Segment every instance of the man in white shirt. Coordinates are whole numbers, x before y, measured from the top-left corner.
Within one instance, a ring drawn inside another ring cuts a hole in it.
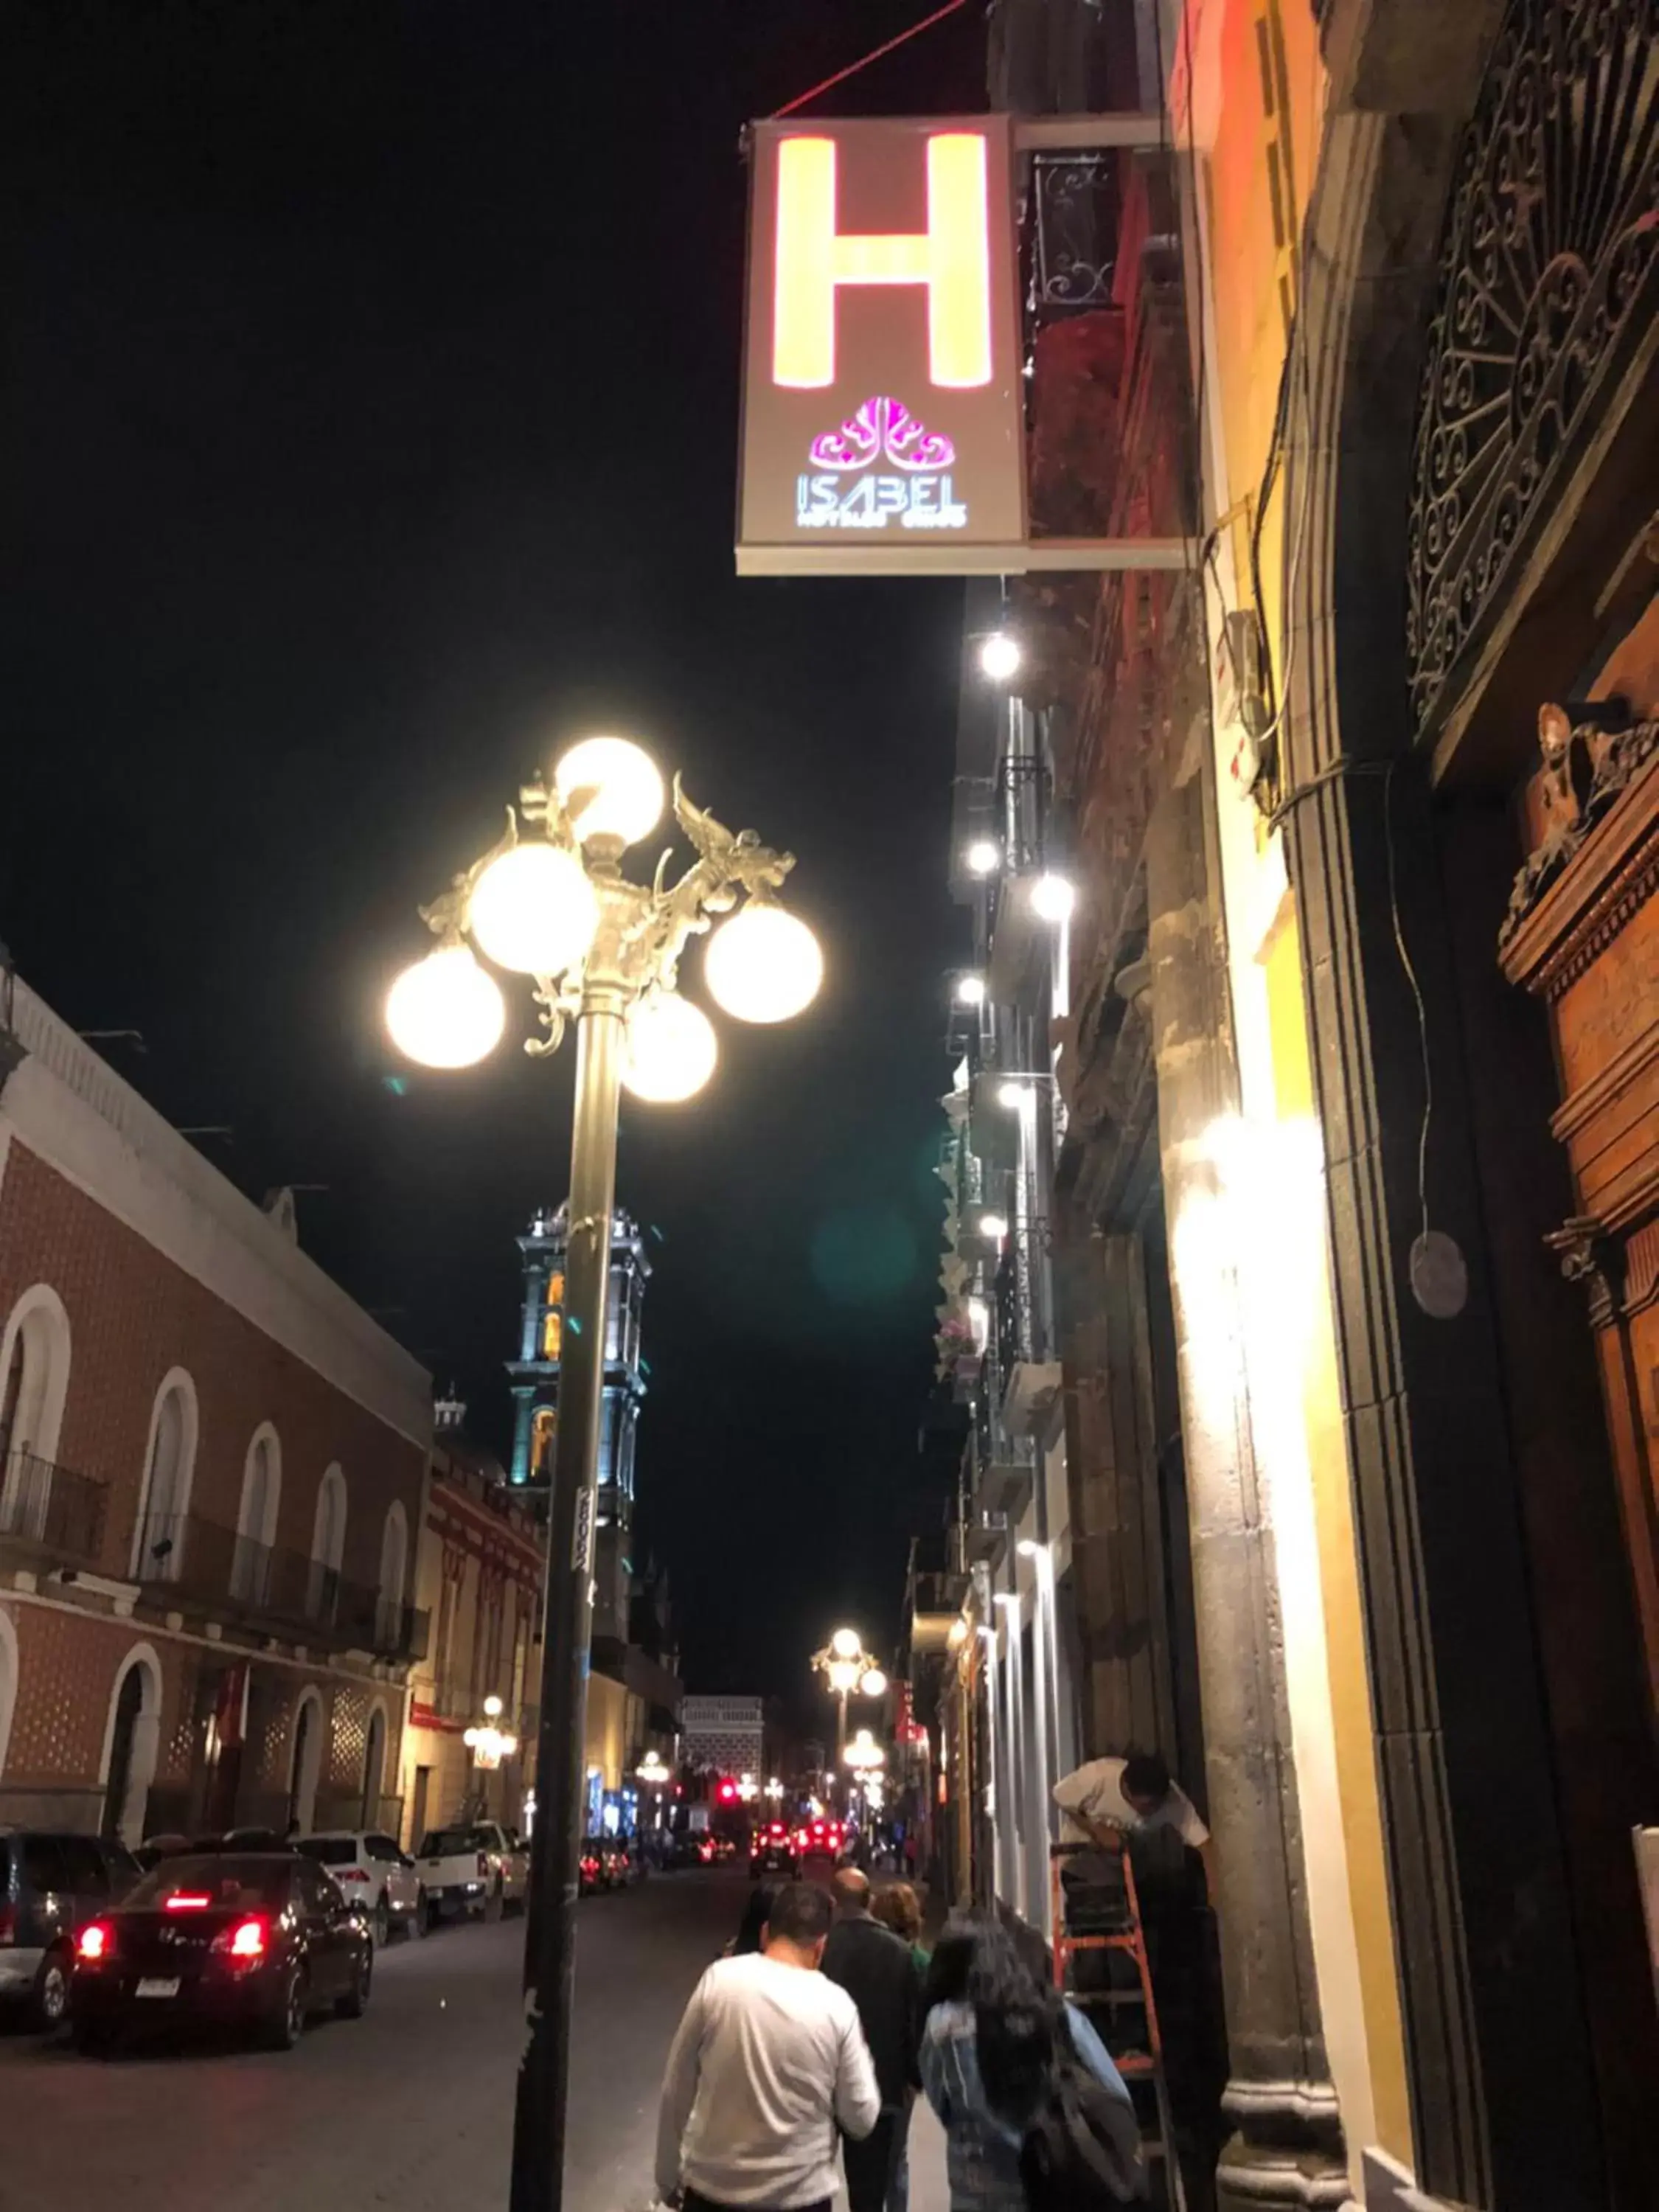
[[[880,2116],[882,2102],[853,1997],[817,1971],[832,1918],[830,1894],[812,1884],[784,1885],[773,1902],[761,1953],[718,1960],[706,1971],[689,2003],[669,2054],[661,2096],[656,2161],[657,2191],[665,2202],[680,2200],[687,2212],[826,2212],[837,2186],[837,2125],[854,2139],[868,2136]]]
[[[1212,1836],[1191,1801],[1172,1779],[1164,1759],[1157,1754],[1133,1753],[1127,1757],[1105,1757],[1086,1763],[1054,1785],[1053,1796],[1062,1814],[1061,1843],[1099,1845],[1101,1855],[1081,1851],[1062,1863],[1061,1881],[1067,1896],[1067,1920],[1074,1933],[1086,1932],[1089,1923],[1103,1917],[1115,1920],[1121,1910],[1120,1838],[1164,1832],[1164,1840],[1187,1845],[1199,1854],[1210,1897],[1215,1892],[1215,1864]],[[1151,1869],[1139,1860],[1143,1885]]]

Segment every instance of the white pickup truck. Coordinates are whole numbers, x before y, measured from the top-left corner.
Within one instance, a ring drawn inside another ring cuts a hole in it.
[[[428,1832],[417,1853],[417,1873],[426,1897],[429,1926],[450,1917],[497,1917],[508,1905],[521,1910],[528,1887],[528,1852],[512,1831],[494,1821],[461,1822]]]

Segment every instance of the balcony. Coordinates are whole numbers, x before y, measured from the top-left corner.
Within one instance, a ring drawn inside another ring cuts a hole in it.
[[[391,1601],[375,1586],[352,1582],[306,1553],[267,1544],[195,1513],[152,1517],[143,1529],[134,1577],[153,1600],[240,1621],[319,1648],[365,1650],[384,1658],[407,1661],[425,1652],[427,1616],[411,1607]]]
[[[9,1454],[0,1489],[0,1537],[9,1549],[41,1565],[96,1569],[100,1563],[106,1505],[106,1486],[95,1479],[51,1462],[24,1449]]]
[[[1031,1498],[1036,1473],[1036,1446],[1029,1437],[1009,1434],[1003,1417],[999,1370],[988,1360],[988,1375],[992,1387],[980,1397],[969,1449],[972,1504],[981,1516],[1017,1523]]]
[[[1006,1246],[995,1282],[996,1347],[1002,1388],[1001,1409],[1003,1425],[1010,1437],[1037,1439],[1046,1429],[1061,1386],[1062,1374],[1055,1334],[1045,1222],[1030,1221],[1014,1227]]]

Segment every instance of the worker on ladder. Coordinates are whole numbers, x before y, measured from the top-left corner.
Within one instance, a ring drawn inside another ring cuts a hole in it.
[[[1054,1785],[1052,1796],[1062,1814],[1061,1843],[1099,1845],[1101,1856],[1082,1852],[1068,1861],[1063,1879],[1068,1901],[1106,1883],[1115,1893],[1119,1881],[1119,1838],[1170,1830],[1181,1844],[1199,1852],[1212,1899],[1214,1894],[1213,1844],[1208,1830],[1187,1794],[1174,1782],[1162,1757],[1155,1753],[1132,1753],[1124,1757],[1103,1757],[1085,1763]]]
[[[1100,2023],[1115,2057],[1140,2040],[1132,1992],[1143,1969],[1164,2019],[1162,2039],[1146,2019],[1154,2047],[1164,2047],[1158,2086],[1162,2127],[1179,2142],[1186,2188],[1174,2173],[1168,2203],[1199,2212],[1213,2203],[1211,2185],[1225,2063],[1218,1987],[1212,2001],[1205,1987],[1204,1954],[1214,1943],[1198,1875],[1213,1898],[1216,1859],[1209,1832],[1194,1804],[1156,1753],[1133,1753],[1091,1759],[1062,1779],[1052,1792],[1062,1815],[1061,1840],[1053,1853],[1060,1881],[1055,1901],[1058,1978],[1084,2007],[1104,2007]],[[1133,1947],[1119,1948],[1124,1930],[1133,1930]]]

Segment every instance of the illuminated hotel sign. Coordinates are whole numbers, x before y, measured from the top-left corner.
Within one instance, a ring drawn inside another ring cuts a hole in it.
[[[738,568],[744,574],[1000,571],[1024,538],[1024,436],[1007,117],[758,125],[754,132]]]

